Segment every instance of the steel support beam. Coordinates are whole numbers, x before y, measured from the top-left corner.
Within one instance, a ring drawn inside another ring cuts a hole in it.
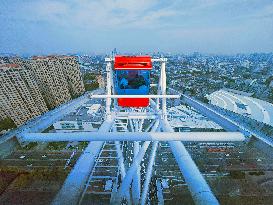
[[[180,95],[169,95],[166,94],[162,95],[90,95],[90,98],[100,99],[105,98],[111,98],[109,99],[114,98],[161,98],[165,99],[168,98],[180,98]]]
[[[219,203],[218,201],[212,192],[209,186],[200,172],[198,168],[188,152],[185,147],[181,142],[175,141],[168,141],[169,145],[181,171],[186,182],[188,186],[194,201],[196,205],[218,205]],[[163,120],[161,125],[162,125],[163,132],[164,131],[169,132],[173,132],[172,128],[169,124],[167,120]]]
[[[134,175],[133,177],[132,186],[132,196],[133,202],[134,204],[138,204],[138,202],[140,198],[140,189],[141,191],[140,182],[140,165],[138,165]],[[140,143],[139,141],[135,141],[133,142],[134,146],[134,161],[138,155],[138,154],[140,150]]]
[[[126,173],[126,171],[124,163],[124,159],[121,147],[121,145],[120,141],[115,141],[115,145],[118,159],[119,168],[122,180],[125,177]],[[117,132],[117,129],[114,125],[113,128],[113,132]]]
[[[141,162],[149,146],[150,142],[151,141],[149,141],[144,142],[144,143],[136,157],[135,157],[133,162],[131,166],[128,170],[124,179],[123,180],[119,190],[118,191],[118,195],[116,199],[118,201],[116,201],[112,203],[119,204],[120,204],[120,200],[121,202],[122,198],[127,197],[128,191],[132,182],[134,174],[136,173],[137,169]]]
[[[174,133],[166,131],[167,132],[143,132],[139,133],[131,132],[126,133],[114,132],[109,133],[105,132],[85,132],[63,133],[26,133],[22,136],[22,140],[30,142],[49,142],[72,141],[193,141],[207,142],[212,141],[242,141],[246,139],[243,134],[239,132],[174,132]]]
[[[144,142],[137,155],[134,159],[132,164],[130,168],[129,168],[118,192],[118,196],[115,203],[120,204],[121,199],[124,197],[128,197],[127,195],[131,184],[133,179],[134,174],[136,173],[137,169],[141,162],[147,150],[150,143],[151,142],[148,141]],[[154,132],[159,128],[159,120],[157,120],[153,125],[151,131]],[[140,134],[139,132],[138,134]]]
[[[152,116],[160,114],[157,112],[113,112],[111,113],[115,116],[124,116],[128,117],[133,116]]]
[[[143,127],[144,119],[140,119],[139,123],[139,127],[138,128],[139,132],[142,132]]]
[[[147,132],[151,130],[154,125],[158,120],[154,120],[152,121],[151,121],[147,128],[145,128],[144,132]]]
[[[103,141],[100,141],[96,142],[92,142],[88,145],[83,154],[82,154],[66,179],[61,189],[53,200],[52,205],[66,205],[77,204],[82,191],[83,191],[86,182],[94,166],[97,156],[102,148],[102,147],[104,143]],[[114,121],[108,120],[101,125],[99,132],[105,132],[109,131]]]
[[[156,155],[156,151],[158,146],[158,141],[154,141],[153,144],[152,149],[150,154],[148,166],[146,172],[145,179],[142,191],[141,198],[141,202],[140,200],[141,205],[145,205],[148,194],[149,188],[149,183],[150,185],[152,175],[153,167]],[[160,121],[158,119],[154,124],[151,131],[154,132],[154,131],[158,131],[159,132],[161,127],[158,125],[160,125]]]
[[[149,116],[141,115],[132,115],[128,114],[127,116],[125,115],[115,116],[116,119],[157,119],[158,117],[158,115],[147,115]]]
[[[159,79],[157,93],[158,95],[162,94],[162,89],[161,91],[162,85],[162,70],[160,70],[160,74]],[[160,100],[158,97],[156,100],[156,106],[155,110],[159,110],[160,106]],[[150,99],[150,104],[152,100],[153,99]]]
[[[111,61],[109,61],[108,63],[107,61],[106,68],[106,76],[107,82],[106,89],[107,95],[105,96],[111,96],[112,90],[112,74]],[[109,119],[110,119],[111,109],[111,98],[109,97],[105,97],[106,99],[106,118]],[[94,95],[91,95],[91,98],[96,98],[92,96]]]
[[[70,101],[59,106],[52,110],[47,112],[40,116],[34,118],[28,121],[23,125],[4,134],[0,137],[0,144],[10,139],[15,136],[17,136],[19,141],[20,141],[20,137],[21,133],[30,132],[41,132],[51,125],[55,122],[61,119],[67,114],[73,111],[90,100],[88,96],[90,94],[84,94],[84,95]],[[96,90],[91,92],[94,93],[98,94],[102,93],[102,90]]]
[[[124,160],[121,148],[121,145],[119,141],[115,141],[115,145],[117,152],[119,167],[122,180],[125,177],[126,173],[125,165],[124,164]]]
[[[140,198],[140,192],[141,188],[140,181],[140,164],[137,168],[136,172],[133,178],[132,187],[132,195],[133,203],[137,205]],[[134,141],[133,143],[134,149],[133,148],[134,157],[134,161],[137,156],[140,150],[140,142],[138,141]],[[134,132],[138,133],[139,131],[139,120],[134,120]]]
[[[149,186],[151,181],[153,169],[153,166],[155,161],[156,153],[158,145],[158,141],[154,141],[156,142],[153,142],[152,149],[151,151],[148,165],[145,177],[145,181],[143,186],[141,198],[141,205],[145,205],[146,203],[147,198],[149,189]]]
[[[166,65],[167,59],[164,58],[161,62],[161,75],[162,73],[161,79],[162,77],[161,82],[161,89],[163,97],[165,94],[166,96]],[[165,119],[167,119],[167,109],[166,98],[162,98],[162,117]]]

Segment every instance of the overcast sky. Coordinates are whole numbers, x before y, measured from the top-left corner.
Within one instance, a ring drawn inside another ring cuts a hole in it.
[[[68,53],[82,52],[91,53],[108,53],[116,47],[121,52],[150,52],[157,51],[181,53],[186,53],[198,51],[204,53],[225,54],[259,52],[273,52],[273,0],[150,0],[23,0],[0,0],[0,53],[33,54]]]

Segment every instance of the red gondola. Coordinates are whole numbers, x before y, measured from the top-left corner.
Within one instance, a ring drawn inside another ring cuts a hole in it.
[[[149,94],[150,84],[150,72],[152,68],[152,61],[150,56],[116,56],[114,64],[115,76],[115,89],[118,95],[145,95]],[[124,107],[147,107],[149,104],[149,98],[118,98],[118,105]]]

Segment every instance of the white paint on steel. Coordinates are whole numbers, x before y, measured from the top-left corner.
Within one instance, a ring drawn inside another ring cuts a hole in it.
[[[139,133],[129,132],[125,134],[124,133],[116,132],[106,133],[108,132],[92,132],[94,133],[86,132],[75,132],[73,133],[28,133],[24,134],[24,140],[27,141],[55,142],[60,141],[242,141],[245,139],[244,135],[240,132],[177,132],[173,133],[169,132],[143,132]]]
[[[181,171],[186,182],[188,186],[192,196],[195,203],[199,205],[218,205],[219,203],[218,201],[212,192],[209,186],[202,175],[188,152],[185,147],[181,142],[177,141],[168,141],[169,145]],[[162,123],[162,127],[164,131],[169,132],[173,132],[173,130],[166,119]]]
[[[180,95],[169,95],[165,94],[159,95],[111,95],[107,94],[109,95],[90,95],[91,100],[92,98],[96,99],[107,98],[160,98],[164,99],[169,98],[180,98]]]
[[[80,157],[72,170],[69,174],[64,183],[61,189],[58,193],[54,199],[52,203],[54,205],[66,205],[77,204],[86,182],[94,166],[97,157],[104,143],[104,141],[100,141],[96,142],[91,142],[84,151],[84,152]],[[101,126],[99,130],[101,132],[105,132],[109,131],[113,123],[113,121],[107,120]]]
[[[150,155],[149,161],[146,173],[141,197],[141,205],[145,205],[146,203],[147,198],[149,189],[149,187],[151,180],[152,175],[153,167],[155,160],[156,153],[158,145],[158,141],[154,141],[156,142],[153,142],[152,149]]]
[[[118,195],[119,195],[118,200],[119,200],[124,197],[125,197],[128,190],[130,186],[134,175],[144,156],[149,146],[150,142],[151,141],[146,141],[141,148],[137,155],[134,159],[134,160],[131,166],[128,170],[124,179],[122,182],[121,187],[120,187]]]
[[[103,98],[106,98],[106,117],[109,118],[111,113],[111,98],[108,96],[111,96],[112,86],[111,84],[112,80],[111,81],[112,74],[112,70],[111,66],[112,66],[111,62],[107,62],[106,69],[106,76],[107,82],[106,89],[107,95]],[[92,94],[91,96],[93,96]]]
[[[161,69],[162,69],[162,95],[166,95],[166,63],[167,59],[166,61],[162,61]],[[167,119],[167,109],[166,98],[162,98],[162,115],[164,116],[161,116],[165,119]]]

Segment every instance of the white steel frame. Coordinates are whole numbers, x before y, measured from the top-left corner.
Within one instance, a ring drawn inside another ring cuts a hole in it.
[[[131,98],[150,98],[150,106],[147,108],[135,109],[137,108],[121,108],[117,106],[116,100],[121,95],[116,95],[113,83],[114,76],[113,71],[113,66],[114,58],[106,58],[106,80],[107,82],[105,95],[90,95],[90,98],[101,98],[106,99],[105,121],[100,128],[98,132],[72,133],[23,133],[19,138],[24,141],[91,141],[79,159],[67,178],[63,186],[51,204],[78,204],[81,194],[94,166],[96,158],[100,152],[105,141],[114,141],[117,149],[119,169],[122,177],[119,188],[111,199],[111,204],[121,204],[124,200],[129,204],[146,204],[156,155],[158,145],[159,141],[168,141],[173,154],[186,181],[194,201],[196,204],[213,205],[219,203],[196,165],[190,155],[181,141],[243,141],[245,138],[243,134],[234,130],[230,130],[233,132],[197,133],[175,133],[167,119],[167,98],[179,98],[181,95],[168,95],[166,92],[166,58],[152,59],[153,62],[157,62],[161,64],[159,83],[152,86],[158,86],[157,95],[122,95],[122,97]],[[120,147],[120,141],[134,141],[133,146],[133,160],[130,167],[125,167],[123,155],[123,151]],[[150,144],[153,144],[150,153],[149,151],[148,163],[145,176],[140,175],[141,164]],[[113,126],[117,121],[121,122],[126,119],[129,125]],[[141,177],[145,177],[144,184],[141,183]],[[126,130],[126,132],[119,130],[121,129]]]

